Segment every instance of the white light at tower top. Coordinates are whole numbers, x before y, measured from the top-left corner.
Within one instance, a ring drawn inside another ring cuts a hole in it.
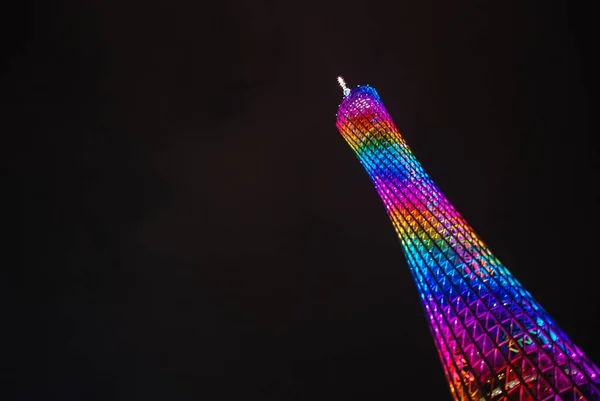
[[[339,76],[337,78],[338,83],[339,83],[343,90],[344,96],[346,96],[350,93],[350,89],[347,87],[343,77]]]

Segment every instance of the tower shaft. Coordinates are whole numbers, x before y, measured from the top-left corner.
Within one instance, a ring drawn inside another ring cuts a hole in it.
[[[490,251],[425,172],[398,131],[376,91],[370,86],[360,86],[347,92],[338,110],[336,126],[365,168],[385,206],[389,217],[400,239],[404,253],[417,286],[451,392],[455,400],[511,400],[600,401],[600,371],[573,343],[543,308]]]

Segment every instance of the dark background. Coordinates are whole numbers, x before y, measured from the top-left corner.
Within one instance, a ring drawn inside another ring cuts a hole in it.
[[[228,400],[450,400],[449,391],[403,254],[383,207],[360,164],[335,128],[335,114],[342,94],[334,79],[340,73],[351,86],[370,84],[378,90],[394,120],[426,170],[496,254],[593,360],[600,363],[597,263],[598,232],[597,144],[593,137],[589,53],[592,29],[590,11],[550,2],[524,5],[519,1],[309,1],[289,3],[270,1],[101,1],[21,2],[18,10],[3,13],[3,75],[5,160],[9,167],[5,193],[8,241],[3,296],[3,400],[35,401]]]

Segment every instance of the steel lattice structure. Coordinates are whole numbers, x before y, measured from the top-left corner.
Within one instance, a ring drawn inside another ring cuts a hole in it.
[[[336,126],[365,168],[385,205],[388,214],[401,241],[402,247],[419,291],[434,339],[451,392],[455,400],[521,400],[584,401],[600,400],[600,371],[565,334],[543,308],[490,251],[432,181],[414,156],[395,126],[375,89],[369,86],[360,86],[350,91],[339,77],[345,95],[337,114]]]

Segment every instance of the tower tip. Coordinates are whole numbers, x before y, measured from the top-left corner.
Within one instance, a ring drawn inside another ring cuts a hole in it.
[[[347,87],[343,77],[339,76],[338,75],[337,80],[339,84],[342,88],[343,90],[344,96],[346,96],[350,93],[350,89]]]

